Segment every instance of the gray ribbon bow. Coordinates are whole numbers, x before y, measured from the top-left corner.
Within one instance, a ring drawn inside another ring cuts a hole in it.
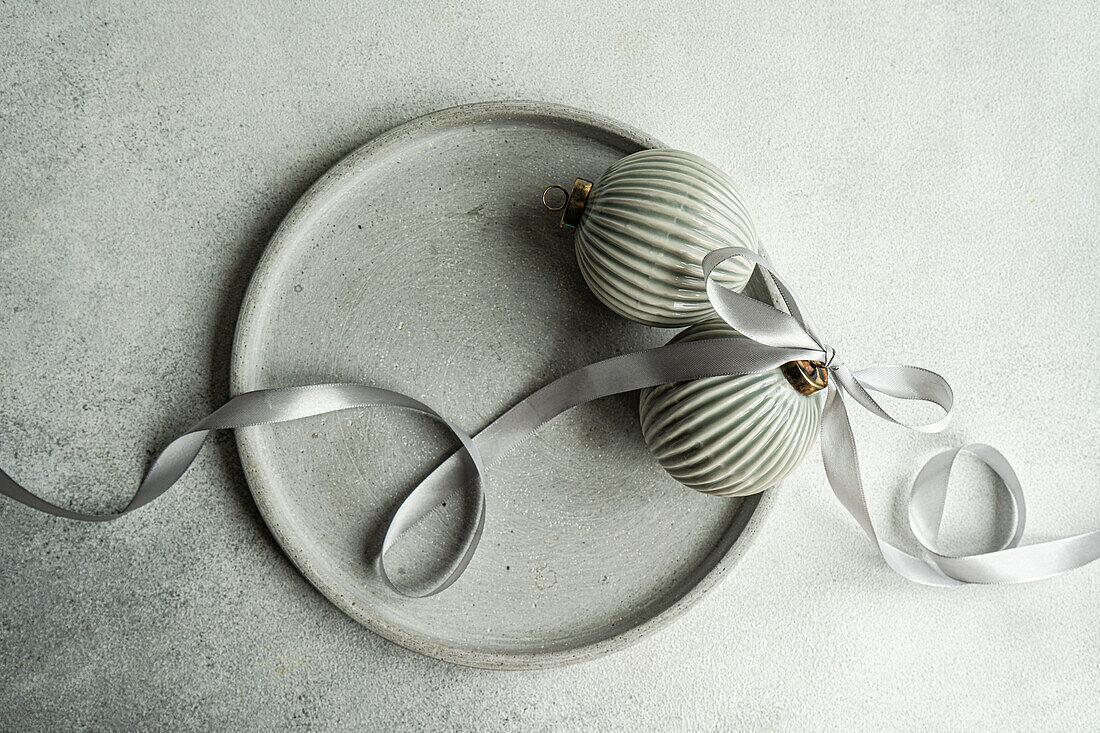
[[[821,422],[821,448],[826,473],[835,494],[875,544],[887,564],[904,577],[924,584],[950,586],[978,583],[1009,583],[1036,580],[1080,567],[1100,557],[1100,530],[1021,548],[1026,509],[1019,481],[1007,460],[989,445],[972,444],[934,456],[919,473],[910,492],[909,512],[911,529],[925,551],[923,558],[908,554],[877,536],[866,506],[855,443],[844,402],[844,393],[880,418],[924,432],[940,432],[949,422],[953,399],[949,384],[935,372],[911,366],[876,366],[852,372],[819,335],[798,298],[764,258],[745,248],[722,248],[707,255],[702,263],[707,295],[716,314],[749,339],[716,339],[673,344],[595,362],[553,381],[522,400],[473,437],[418,400],[399,393],[359,384],[326,384],[252,391],[233,398],[168,445],[157,457],[130,503],[120,512],[107,515],[84,514],[51,504],[26,490],[0,469],[0,493],[35,509],[58,516],[87,521],[106,521],[143,506],[167,490],[189,468],[210,431],[288,421],[357,407],[392,405],[420,412],[442,422],[461,442],[462,448],[442,463],[409,494],[390,521],[376,563],[381,579],[396,592],[413,597],[433,596],[459,579],[475,553],[485,522],[484,482],[486,469],[532,433],[565,410],[605,396],[683,380],[763,372],[796,360],[822,361],[831,376]],[[1016,531],[1000,550],[952,558],[935,550],[950,472],[956,458],[963,450],[974,454],[1000,476],[1016,514]],[[472,490],[476,520],[469,524],[455,556],[442,558],[449,569],[426,592],[396,586],[386,572],[385,555],[398,539],[457,491]],[[783,297],[788,313],[727,289],[710,278],[715,266],[732,257],[745,257],[769,276]],[[935,404],[945,412],[942,418],[928,425],[908,425],[888,414],[871,393]]]
[[[923,432],[939,432],[948,426],[954,397],[950,386],[940,375],[922,368],[905,365],[883,365],[852,371],[838,359],[833,349],[825,344],[799,299],[765,259],[745,248],[724,248],[708,254],[702,263],[709,298],[715,310],[730,326],[758,342],[778,348],[793,347],[818,352],[811,359],[824,362],[831,377],[821,422],[821,450],[825,470],[834,493],[876,546],[889,567],[908,579],[930,585],[953,586],[977,583],[1014,583],[1041,579],[1079,567],[1100,557],[1100,530],[1020,548],[1025,522],[1025,504],[1020,482],[1006,458],[991,446],[975,443],[941,453],[930,460],[915,478],[909,501],[910,527],[926,555],[916,558],[877,536],[867,508],[856,447],[842,394],[846,394],[879,418]],[[998,551],[964,556],[948,556],[937,551],[936,544],[943,514],[950,472],[959,453],[970,452],[997,474],[1009,496],[1016,520],[1014,534]],[[782,296],[791,315],[720,286],[709,276],[719,263],[737,255],[752,261],[772,280]],[[873,397],[872,393],[933,403],[944,409],[943,417],[927,425],[908,425],[889,414]]]

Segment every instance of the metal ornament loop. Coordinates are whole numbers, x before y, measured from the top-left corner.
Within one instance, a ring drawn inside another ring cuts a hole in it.
[[[563,211],[567,207],[569,196],[569,191],[564,187],[555,183],[554,185],[549,186],[542,192],[542,202],[544,206],[548,211],[555,212]],[[547,195],[550,191],[555,189],[561,191],[564,197],[564,198],[560,206],[551,206],[547,201]]]

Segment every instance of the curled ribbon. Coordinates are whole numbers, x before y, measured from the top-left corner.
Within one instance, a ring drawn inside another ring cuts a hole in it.
[[[35,509],[58,516],[85,521],[106,521],[143,506],[163,493],[185,473],[211,431],[289,421],[353,408],[388,405],[417,411],[443,423],[459,440],[463,447],[443,462],[408,495],[388,525],[376,563],[381,580],[394,591],[410,597],[433,596],[460,578],[475,553],[485,522],[484,482],[486,469],[537,429],[566,410],[598,398],[671,382],[768,371],[792,360],[822,361],[831,377],[821,420],[821,448],[825,470],[833,491],[896,572],[915,582],[940,586],[1031,581],[1066,572],[1100,558],[1100,530],[1021,547],[1026,508],[1020,483],[1008,461],[990,445],[972,444],[935,455],[916,476],[909,500],[911,530],[925,551],[923,558],[907,553],[878,537],[867,509],[855,442],[844,401],[844,394],[880,418],[921,432],[938,432],[948,425],[953,402],[951,387],[939,374],[918,367],[890,364],[851,371],[821,337],[800,300],[766,260],[749,249],[732,247],[710,252],[702,262],[707,295],[716,314],[749,339],[717,339],[678,343],[618,356],[590,364],[555,380],[523,399],[473,437],[423,403],[405,395],[360,384],[329,384],[259,390],[238,395],[171,442],[157,457],[130,503],[117,514],[88,515],[49,503],[25,489],[0,469],[0,493]],[[997,551],[964,556],[948,556],[935,549],[951,470],[960,452],[970,452],[1000,476],[1016,514],[1015,534]],[[472,488],[477,519],[470,524],[443,577],[425,591],[398,587],[386,572],[385,556],[397,540],[456,492]],[[710,277],[715,267],[731,257],[745,257],[771,279],[784,300],[788,313],[723,287]],[[941,408],[944,416],[928,425],[910,425],[895,418],[876,401],[873,394],[931,403]]]

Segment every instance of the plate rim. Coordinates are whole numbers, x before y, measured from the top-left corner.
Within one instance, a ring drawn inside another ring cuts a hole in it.
[[[628,647],[673,622],[729,575],[755,541],[757,534],[771,513],[779,484],[741,501],[756,503],[741,510],[750,512],[740,533],[718,560],[691,588],[662,610],[624,631],[575,647],[538,652],[503,653],[443,645],[391,624],[333,589],[320,573],[315,572],[307,557],[301,557],[271,506],[258,466],[258,450],[252,430],[236,430],[234,434],[239,458],[251,494],[267,527],[282,551],[312,586],[349,617],[382,638],[427,657],[464,666],[489,669],[546,669],[591,660]],[[372,138],[348,153],[319,177],[293,205],[270,238],[250,278],[237,318],[231,352],[230,391],[235,396],[246,390],[244,373],[251,322],[268,276],[292,239],[291,234],[314,204],[366,160],[421,130],[451,126],[499,115],[543,117],[575,125],[579,123],[625,139],[646,148],[666,147],[661,141],[636,128],[600,114],[560,104],[527,100],[475,102],[444,108],[415,117]],[[764,282],[775,301],[774,287]]]

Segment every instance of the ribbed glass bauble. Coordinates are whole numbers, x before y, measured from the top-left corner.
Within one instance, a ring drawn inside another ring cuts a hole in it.
[[[686,326],[714,316],[705,292],[700,262],[706,254],[721,247],[740,246],[756,251],[758,246],[753,219],[743,198],[728,175],[698,156],[677,150],[655,149],[636,152],[614,163],[591,187],[576,225],[575,238],[577,262],[588,285],[601,301],[622,316],[647,325],[666,327]],[[738,258],[724,262],[715,272],[713,279],[737,291],[743,288],[752,273],[752,265]]]
[[[663,385],[643,390],[640,399],[640,419],[645,442],[658,461],[674,478],[692,489],[723,496],[744,496],[767,489],[788,475],[801,461],[817,436],[826,393],[823,389],[806,396],[798,392],[779,368],[758,374],[715,377]],[[673,338],[670,343],[717,338],[746,338],[718,319],[691,326]]]

